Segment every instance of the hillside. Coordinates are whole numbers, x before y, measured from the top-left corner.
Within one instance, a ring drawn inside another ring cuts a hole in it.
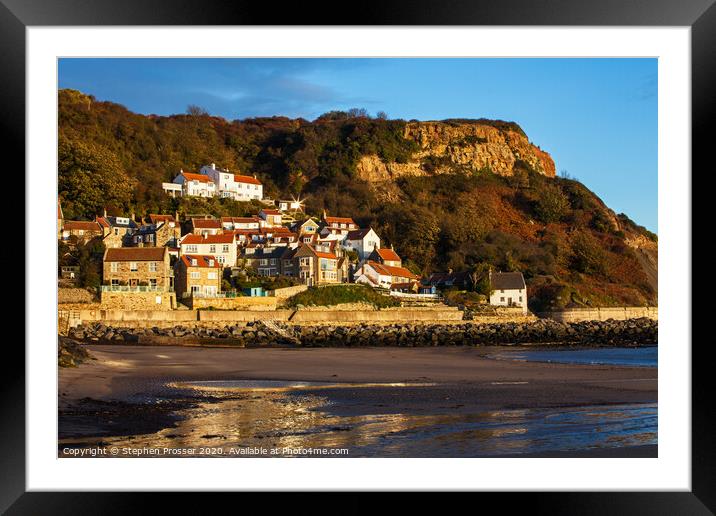
[[[387,245],[392,243],[411,269],[426,274],[433,271],[479,269],[486,263],[503,270],[522,270],[527,279],[533,309],[583,305],[654,304],[656,300],[656,236],[614,212],[578,181],[555,177],[555,166],[551,156],[532,143],[516,123],[490,120],[452,120],[429,122],[375,119],[356,113],[330,112],[313,121],[280,117],[231,121],[200,114],[163,117],[138,115],[115,103],[101,102],[74,90],[59,91],[59,190],[67,218],[89,218],[102,211],[142,214],[152,212],[208,213],[237,215],[255,213],[258,206],[226,200],[168,199],[161,190],[161,182],[171,180],[180,169],[193,170],[211,162],[233,171],[254,174],[265,184],[265,195],[276,198],[299,193],[307,199],[307,212],[351,216],[362,226],[373,225]]]

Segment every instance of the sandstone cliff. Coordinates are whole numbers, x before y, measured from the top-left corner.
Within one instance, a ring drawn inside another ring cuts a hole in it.
[[[549,177],[555,177],[555,165],[550,155],[531,143],[525,135],[515,126],[506,123],[497,127],[495,122],[466,121],[462,122],[443,121],[445,122],[411,122],[405,125],[404,137],[415,142],[418,149],[407,163],[385,163],[376,155],[363,156],[357,166],[358,177],[373,182],[389,181],[405,175],[417,176],[449,173],[459,170],[474,172],[489,169],[494,173],[504,176],[512,175],[518,165],[526,166]]]

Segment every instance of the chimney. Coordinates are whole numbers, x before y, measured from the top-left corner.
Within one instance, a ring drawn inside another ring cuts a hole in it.
[[[452,274],[453,270],[454,269],[450,268],[448,270],[448,274]]]
[[[179,222],[178,211],[179,210],[175,210],[174,218],[177,223]]]
[[[325,220],[327,216],[326,210],[324,209],[323,208],[322,215],[323,219]]]
[[[214,169],[215,171],[216,167],[215,163],[211,163],[211,167],[213,171]]]
[[[103,210],[103,217],[105,218],[107,217],[107,213],[106,206]]]

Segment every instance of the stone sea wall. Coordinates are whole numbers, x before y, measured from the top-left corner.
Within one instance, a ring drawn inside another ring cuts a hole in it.
[[[564,322],[589,321],[589,320],[604,321],[609,319],[624,320],[645,317],[658,320],[658,307],[605,307],[601,308],[584,308],[568,309],[557,311],[545,312],[537,314],[539,317],[552,319],[557,321]]]
[[[60,287],[58,290],[58,304],[88,304],[96,302],[95,295],[87,289],[81,288],[70,288]]]
[[[615,346],[645,346],[658,344],[658,321],[648,318],[640,318],[623,321],[611,320],[564,323],[548,320],[541,320],[525,323],[484,323],[464,322],[456,324],[364,324],[348,326],[322,325],[296,325],[278,321],[264,322],[260,321],[238,322],[231,324],[215,323],[211,326],[176,325],[168,328],[156,327],[134,328],[121,324],[89,323],[70,330],[69,337],[87,342],[147,345],[167,345],[260,347],[283,346],[322,347],[400,346],[409,347],[440,346],[521,345],[554,345]]]

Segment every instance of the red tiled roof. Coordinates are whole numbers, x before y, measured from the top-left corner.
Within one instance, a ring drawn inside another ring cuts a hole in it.
[[[63,225],[63,230],[75,230],[96,231],[101,232],[101,228],[98,222],[90,221],[65,221]]]
[[[368,261],[367,264],[369,265],[380,274],[395,277],[407,278],[412,279],[419,279],[419,277],[407,269],[403,267],[390,266],[382,264],[372,261]]]
[[[234,175],[234,181],[240,183],[244,183],[260,185],[262,184],[259,180],[251,176],[243,175]]]
[[[279,227],[267,227],[261,228],[257,231],[262,234],[276,234],[287,235],[291,234],[292,235],[296,235],[289,229],[280,225]]]
[[[217,219],[192,219],[192,225],[195,229],[199,228],[200,229],[221,229],[221,221]]]
[[[99,225],[103,227],[108,228],[110,227],[110,223],[103,217],[96,217],[96,221]]]
[[[165,247],[122,247],[120,248],[109,248],[106,252],[104,262],[146,261],[163,261],[167,250]]]
[[[184,255],[180,258],[187,267],[217,268],[222,268],[222,266],[214,256],[206,255]],[[196,260],[198,264],[194,265],[192,262],[192,260]],[[210,264],[209,260],[213,261],[213,265]]]
[[[332,253],[328,253],[317,251],[314,250],[314,252],[319,258],[323,258],[336,260],[338,257]]]
[[[230,223],[234,224],[241,223],[254,223],[258,222],[258,217],[221,217],[221,223]]]
[[[281,213],[279,210],[273,209],[262,209],[261,211],[266,214],[269,215],[281,215]]]
[[[336,217],[325,217],[325,222],[329,224],[334,223],[350,223],[355,224],[355,223],[352,218]]]
[[[182,172],[181,175],[183,175],[187,180],[205,182],[203,183],[208,183],[212,182],[210,178],[208,176],[201,174],[190,173],[186,172]]]
[[[393,250],[389,248],[381,248],[375,250],[380,257],[384,260],[389,261],[402,261],[398,254]]]
[[[235,235],[231,232],[227,234],[207,235],[204,237],[192,233],[185,235],[181,242],[182,245],[187,244],[212,244],[235,243]]]

